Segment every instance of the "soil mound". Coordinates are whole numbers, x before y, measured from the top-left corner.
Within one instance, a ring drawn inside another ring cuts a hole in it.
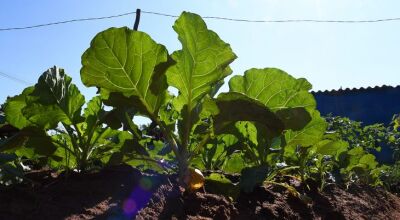
[[[299,189],[303,196],[297,197],[292,195],[284,188],[271,185],[257,188],[251,193],[241,193],[235,202],[226,197],[201,191],[192,194],[184,193],[182,189],[178,187],[172,176],[143,174],[129,166],[120,166],[89,174],[73,174],[66,178],[62,175],[56,176],[50,172],[38,172],[30,174],[36,184],[17,185],[10,188],[0,188],[0,219],[163,219],[306,219],[400,219],[400,198],[382,189],[361,185],[352,185],[346,190],[334,185],[328,186],[323,193],[313,190],[306,191]]]

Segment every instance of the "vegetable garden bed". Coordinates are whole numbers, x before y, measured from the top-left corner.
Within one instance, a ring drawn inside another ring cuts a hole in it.
[[[316,102],[310,91],[312,86],[305,78],[296,78],[277,68],[249,69],[242,75],[236,75],[229,80],[229,92],[218,93],[226,77],[233,72],[229,66],[236,57],[229,44],[222,41],[216,33],[208,29],[201,17],[184,11],[173,27],[183,48],[170,54],[164,46],[155,42],[148,34],[125,27],[108,29],[97,34],[82,57],[81,80],[85,86],[98,88],[98,94],[88,102],[62,68],[54,67],[44,72],[35,85],[25,88],[20,95],[8,98],[4,106],[5,122],[0,126],[11,125],[17,130],[0,138],[0,219],[172,219],[400,219],[400,199],[384,190],[383,186],[396,190],[400,179],[400,165],[387,166],[378,163],[370,148],[376,149],[374,135],[364,135],[358,126],[354,134],[348,131],[354,129],[341,119],[337,129],[328,131],[328,124],[316,109]],[[380,127],[374,127],[366,134],[379,133],[394,146],[399,146],[399,134],[400,118],[395,118],[391,128],[384,132]],[[135,119],[138,115],[150,119],[151,124],[138,126]],[[174,87],[179,92],[173,93],[169,87]]]
[[[180,189],[172,176],[160,175],[142,175],[139,171],[128,166],[119,166],[106,169],[98,173],[86,174],[73,174],[67,179],[62,175],[57,177],[51,176],[51,172],[43,171],[29,175],[38,185],[18,185],[6,190],[0,189],[0,219],[133,219],[170,219],[174,217],[178,219],[400,219],[400,198],[382,189],[368,186],[352,185],[347,189],[343,189],[335,185],[328,186],[324,192],[320,193],[316,190],[303,190],[299,183],[294,183],[300,192],[305,192],[312,200],[307,202],[291,195],[285,188],[271,185],[257,187],[253,192],[240,194],[236,201],[221,195],[209,193],[206,186],[205,192],[201,190],[193,194],[186,194]]]

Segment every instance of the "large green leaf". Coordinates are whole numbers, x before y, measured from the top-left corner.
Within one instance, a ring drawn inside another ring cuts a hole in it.
[[[209,141],[202,151],[200,160],[195,161],[191,163],[193,164],[197,162],[196,167],[205,169],[210,170],[220,170],[224,165],[229,157],[237,150],[241,148],[240,144],[237,137],[231,134],[223,134],[217,136],[213,139]]]
[[[95,126],[99,124],[101,119],[106,116],[105,115],[106,113],[103,108],[103,104],[100,96],[95,96],[87,103],[87,107],[84,109],[84,113],[83,115],[85,119],[86,125],[85,134],[89,134]]]
[[[235,76],[229,81],[230,91],[238,92],[243,94],[262,103],[272,111],[276,113],[278,118],[283,122],[285,130],[302,131],[312,118],[309,114],[316,108],[316,103],[313,95],[309,93],[312,85],[306,80],[301,78],[297,79],[283,71],[275,68],[255,69],[254,68],[245,72],[244,76]],[[257,126],[261,134],[268,135],[268,139],[275,137],[276,135],[272,135],[269,131]]]
[[[288,129],[296,131],[303,129],[311,120],[311,117],[309,113],[305,108],[300,107],[297,107],[293,108],[289,108],[283,109],[276,111],[277,116],[284,124],[284,126],[286,130]]]
[[[379,163],[376,161],[376,157],[372,154],[367,154],[363,156],[362,156],[359,161],[360,165],[364,165],[370,169],[373,169],[377,167]]]
[[[215,118],[214,126],[217,133],[223,132],[224,128],[230,126],[234,126],[235,123],[239,121],[245,121],[256,122],[263,126],[267,127],[268,131],[274,134],[278,134],[282,132],[284,128],[284,124],[282,122],[275,113],[271,112],[268,108],[258,101],[250,98],[240,93],[232,92],[227,93],[223,93],[219,95],[216,101],[219,110],[219,114],[216,115]]]
[[[62,122],[66,124],[70,124],[72,123],[70,119],[60,108],[55,105],[42,105],[38,103],[32,103],[23,109],[23,113],[28,119],[28,120],[32,122],[36,125],[45,129],[47,129],[56,128],[59,122]]]
[[[315,99],[309,91],[311,88],[311,84],[303,78],[297,79],[291,76],[282,70],[274,68],[256,69],[253,68],[245,72],[244,76],[233,76],[229,82],[230,91],[239,92],[248,96],[261,102],[273,111],[288,108],[298,108],[300,107],[308,109],[315,109],[316,105]]]
[[[35,154],[44,155],[48,156],[55,152],[56,148],[52,141],[51,137],[47,135],[47,134],[44,130],[34,127],[28,127],[24,128],[15,135],[9,138],[5,141],[1,143],[0,148],[0,152],[14,149],[22,147],[33,148]]]
[[[287,145],[292,146],[301,145],[305,147],[311,146],[319,141],[320,141],[324,134],[327,127],[327,123],[325,121],[320,115],[320,114],[317,110],[313,110],[312,112],[311,110],[311,116],[312,120],[302,129],[297,131],[290,130],[286,131],[285,136],[286,141]]]
[[[258,141],[257,136],[258,138],[258,133],[257,126],[253,123],[246,121],[240,121],[235,123],[236,132],[239,132],[237,133],[233,132],[234,135],[240,139],[249,140],[252,145],[256,146],[258,145]]]
[[[178,34],[178,38],[182,44],[182,49],[173,53],[172,57],[176,64],[169,68],[167,72],[167,80],[169,84],[179,90],[179,95],[177,98],[178,111],[186,105],[189,112],[195,107],[199,100],[203,98],[206,94],[214,93],[213,86],[220,82],[224,78],[232,72],[227,67],[236,57],[229,45],[220,39],[216,33],[208,29],[201,17],[195,14],[184,12],[176,21],[173,27]]]
[[[20,132],[18,132],[18,133],[0,142],[0,152],[8,151],[10,150],[14,150],[17,148],[19,148],[25,145],[25,144],[28,139],[28,137],[22,133]]]
[[[244,159],[243,160],[244,156],[240,153],[234,153],[228,157],[227,156],[227,160],[224,165],[222,169],[224,172],[233,173],[240,173],[242,169],[248,165]]]
[[[339,158],[340,154],[344,152],[348,149],[349,144],[347,142],[340,140],[334,140],[324,139],[314,145],[312,151],[313,151],[319,154],[326,155],[330,155],[336,158]]]
[[[54,144],[50,136],[47,135],[47,133],[40,130],[39,130],[34,129],[29,131],[28,136],[29,137],[26,143],[25,142],[25,147],[32,148],[34,149],[35,154],[50,156],[51,155],[55,152],[57,148]]]
[[[30,94],[34,89],[34,87],[28,87],[19,95],[7,99],[4,109],[4,110],[6,117],[7,122],[13,126],[20,129],[27,127],[32,125],[32,121],[31,123],[22,113],[22,108],[23,110],[26,106],[26,96]]]
[[[84,96],[81,94],[76,85],[72,84],[72,79],[66,75],[63,69],[55,67],[49,69],[41,75],[33,90],[26,98],[27,106],[21,110],[28,120],[41,127],[46,128],[54,128],[60,122],[70,125],[81,121],[81,109],[85,101]]]
[[[132,96],[133,101],[142,114],[145,114],[150,117],[155,117],[161,104],[165,102],[166,93],[167,86],[164,72],[166,68],[162,64],[167,62],[168,58],[168,52],[164,46],[155,42],[150,36],[142,32],[124,28],[111,28],[97,34],[92,41],[90,46],[85,52],[82,57],[81,80],[87,86],[95,86],[113,92],[121,92],[127,97]]]
[[[210,176],[206,177],[205,180],[205,185],[207,192],[217,194],[221,194],[227,197],[230,197],[235,200],[239,195],[240,191],[240,189],[239,185],[235,184],[234,184],[227,178],[224,175],[216,173],[211,173]]]
[[[114,108],[106,114],[103,119],[104,123],[105,123],[109,126],[114,129],[119,129],[122,125],[124,130],[138,130],[137,126],[132,121],[135,114],[139,113],[136,107],[135,109],[135,104],[137,99],[132,96],[130,97],[126,97],[121,93],[115,92],[111,92],[111,94],[108,90],[100,89],[100,96],[104,104]]]
[[[205,96],[209,94],[215,94],[215,86],[220,84],[221,81],[232,72],[228,66],[236,57],[228,44],[221,40],[216,33],[208,29],[205,23],[199,15],[184,12],[176,21],[173,27],[177,34],[182,46],[182,50],[177,51],[172,54],[172,58],[176,63],[167,70],[167,80],[169,85],[178,89],[179,94],[174,103],[176,110],[182,113],[182,121],[180,121],[180,127],[182,132],[183,143],[187,143],[192,126],[198,119],[200,100]]]
[[[89,117],[93,116],[97,118],[99,118],[98,114],[99,115],[100,114],[103,107],[102,101],[100,96],[95,96],[87,103],[87,107],[84,110],[84,116],[85,118],[89,118]]]

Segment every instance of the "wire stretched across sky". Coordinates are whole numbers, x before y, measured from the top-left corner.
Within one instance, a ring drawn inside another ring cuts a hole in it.
[[[259,20],[245,19],[231,18],[215,16],[202,16],[203,19],[211,19],[222,20],[238,22],[260,23],[285,23],[304,22],[325,23],[374,23],[381,22],[396,21],[400,21],[400,17],[392,18],[373,19],[369,20],[328,20],[306,19],[290,19],[268,20]],[[162,16],[169,17],[173,17],[175,18],[180,16],[168,14],[156,12],[142,11],[142,13]]]
[[[13,76],[9,74],[3,73],[5,72],[0,72],[0,77],[8,78],[9,79],[15,82],[25,85],[30,85],[32,84],[28,82],[19,78]]]
[[[261,23],[298,23],[302,22],[317,23],[374,23],[383,22],[400,21],[400,17],[388,18],[373,19],[367,20],[328,20],[306,19],[290,19],[268,20],[257,20],[238,18],[231,18],[215,16],[204,16],[201,18],[208,19],[222,20],[236,22]],[[0,31],[9,31],[30,29],[62,24],[78,22],[109,19],[115,18],[122,17],[135,14],[137,12],[135,11],[114,15],[98,17],[80,18],[68,20],[52,22],[47,23],[28,26],[16,27],[0,28]],[[157,12],[147,11],[142,10],[141,13],[146,14],[175,18],[180,16],[175,15]]]
[[[126,13],[115,15],[99,17],[84,18],[74,19],[62,21],[53,22],[42,24],[35,25],[29,26],[19,27],[1,28],[0,27],[0,31],[4,31],[19,30],[37,28],[47,26],[57,25],[62,24],[78,22],[86,21],[99,20],[109,19],[114,18],[121,17],[134,14],[137,12],[129,12],[127,13]]]

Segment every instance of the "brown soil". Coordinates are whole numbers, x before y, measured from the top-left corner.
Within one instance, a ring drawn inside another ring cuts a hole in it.
[[[0,187],[0,219],[144,219],[285,219],[400,219],[400,198],[382,189],[363,186],[354,185],[345,190],[337,186],[329,186],[322,194],[315,190],[306,192],[301,199],[290,194],[282,187],[274,186],[258,187],[251,193],[241,193],[235,202],[223,196],[212,194],[202,191],[190,194],[182,191],[171,177],[156,175],[141,175],[140,172],[128,166],[121,166],[104,170],[98,173],[80,175],[74,174],[66,178],[62,175],[56,177],[49,172],[30,173],[30,178],[39,184],[32,184],[20,185],[5,189]]]

